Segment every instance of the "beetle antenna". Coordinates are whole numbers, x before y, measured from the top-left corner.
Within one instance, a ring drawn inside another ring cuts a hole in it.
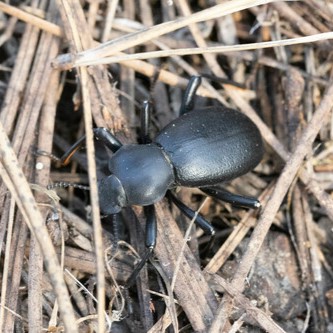
[[[60,188],[66,188],[70,187],[77,188],[82,190],[89,191],[90,189],[90,187],[85,185],[68,182],[56,182],[56,183],[48,185],[47,188],[49,190]]]
[[[60,160],[61,159],[57,156],[51,153],[45,151],[38,148],[34,148],[33,147],[32,152],[35,156],[45,156],[51,159],[51,160],[55,162],[59,162]]]

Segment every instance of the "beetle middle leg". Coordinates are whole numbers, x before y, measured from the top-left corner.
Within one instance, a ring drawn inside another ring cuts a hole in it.
[[[214,227],[200,214],[198,214],[193,210],[187,206],[176,197],[173,194],[170,190],[167,193],[167,197],[176,205],[185,216],[192,220],[194,218],[195,218],[194,223],[203,230],[206,234],[210,236],[210,238],[203,252],[205,253],[209,253],[214,243],[215,237],[215,232],[216,234]]]

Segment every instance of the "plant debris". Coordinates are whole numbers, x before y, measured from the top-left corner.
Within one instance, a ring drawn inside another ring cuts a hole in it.
[[[0,331],[5,332],[161,332],[289,332],[333,332],[333,271],[332,267],[333,177],[332,121],[333,89],[332,70],[333,2],[324,0],[286,1],[260,0],[208,1],[134,1],[34,0],[22,2],[0,2],[0,113],[1,287]],[[222,185],[231,192],[260,198],[261,210],[245,210],[208,198],[197,189],[182,188],[176,193],[180,199],[211,222],[216,230],[216,240],[210,253],[203,250],[210,238],[194,227],[166,198],[155,205],[158,224],[157,243],[153,259],[148,262],[131,288],[123,287],[145,251],[145,219],[142,207],[134,206],[122,210],[120,231],[112,225],[111,217],[99,215],[97,181],[106,175],[111,153],[93,139],[92,127],[108,127],[123,144],[138,142],[142,102],[149,99],[153,105],[151,137],[177,117],[188,78],[202,74],[203,82],[197,93],[196,106],[224,105],[242,111],[258,126],[265,143],[265,156],[254,171]],[[82,135],[86,135],[86,149],[76,152],[67,166],[62,166],[54,157],[61,157]]]

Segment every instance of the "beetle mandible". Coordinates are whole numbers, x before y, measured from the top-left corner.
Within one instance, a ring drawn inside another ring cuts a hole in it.
[[[150,108],[149,103],[145,104],[141,121],[141,140],[143,144],[136,144],[124,145],[110,132],[103,128],[94,128],[95,138],[99,140],[114,153],[109,162],[110,175],[99,181],[98,187],[101,211],[105,214],[112,214],[114,219],[124,206],[139,205],[144,206],[147,217],[146,234],[146,241],[147,253],[135,269],[127,283],[129,287],[154,249],[156,241],[156,218],[153,204],[160,200],[167,195],[188,217],[193,218],[195,213],[175,197],[170,190],[178,186],[191,187],[198,187],[207,194],[232,204],[245,207],[256,208],[260,206],[259,200],[254,198],[237,195],[215,187],[215,185],[238,177],[252,170],[261,160],[263,153],[263,145],[260,133],[255,124],[246,116],[235,110],[216,106],[199,109],[194,109],[194,96],[201,82],[200,76],[194,76],[190,80],[184,95],[180,111],[180,117],[176,119],[163,128],[152,141],[149,137],[149,120]],[[213,227],[199,214],[194,222],[213,238],[215,232]],[[72,156],[84,142],[84,136],[61,158],[65,165]]]

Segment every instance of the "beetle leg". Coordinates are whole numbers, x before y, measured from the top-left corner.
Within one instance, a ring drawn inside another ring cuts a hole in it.
[[[261,203],[258,199],[253,197],[243,196],[231,193],[224,189],[217,187],[205,187],[199,189],[204,192],[204,193],[217,199],[222,201],[227,202],[237,207],[251,208],[256,209],[261,207]]]
[[[194,108],[194,102],[196,94],[196,92],[199,87],[201,83],[201,77],[199,76],[192,76],[190,79],[185,91],[184,95],[180,109],[179,114],[182,115],[190,111]]]
[[[61,164],[64,166],[66,166],[70,161],[72,157],[83,145],[85,141],[85,136],[82,137],[68,149],[60,159]]]
[[[143,107],[142,105],[140,116],[141,126],[140,135],[141,143],[144,144],[150,143],[151,141],[149,130],[151,119],[151,112],[152,106],[150,101],[148,100],[147,100],[143,102]]]
[[[146,244],[145,244],[148,249],[154,249],[156,244],[157,232],[157,225],[156,218],[155,209],[154,205],[147,205],[149,206],[144,206],[144,211],[147,219],[146,222]]]
[[[194,218],[195,218],[194,223],[203,230],[206,234],[210,236],[210,239],[205,249],[204,248],[204,253],[208,253],[210,250],[214,242],[215,238],[215,230],[213,226],[201,215],[197,213],[186,205],[173,195],[171,191],[167,191],[167,197],[178,207],[185,216],[192,220]]]
[[[104,146],[111,150],[114,153],[121,148],[122,144],[108,129],[101,127],[100,127],[92,129],[96,140],[98,140],[102,142]]]
[[[144,210],[146,217],[146,246],[147,250],[145,254],[135,268],[127,281],[125,287],[130,288],[134,283],[138,275],[142,269],[148,259],[152,256],[156,243],[157,231],[157,227],[155,209],[154,205],[150,205],[148,206],[144,206]]]
[[[116,152],[122,145],[120,141],[108,130],[106,128],[98,127],[99,128],[94,128],[93,131],[95,139],[100,141],[109,149],[113,152]],[[86,136],[84,135],[75,143],[69,148],[60,159],[60,161],[64,166],[68,164],[75,153],[76,152],[83,146],[85,142]]]

